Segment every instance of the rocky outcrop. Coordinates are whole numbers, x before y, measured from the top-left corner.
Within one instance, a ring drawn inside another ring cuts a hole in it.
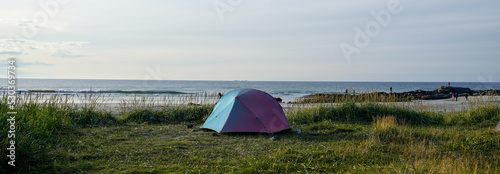
[[[447,99],[451,98],[453,94],[457,94],[461,97],[468,95],[470,96],[475,95],[475,96],[484,95],[496,95],[500,94],[500,90],[482,90],[476,91],[469,89],[471,88],[457,87],[446,86],[442,86],[437,89],[432,91],[428,91],[420,90],[412,91],[401,93],[396,93],[396,95],[410,96],[414,99],[428,100]]]
[[[469,88],[457,87],[445,86],[441,86],[441,87],[435,90],[434,91],[434,92],[442,94],[452,94],[452,93],[467,94],[471,95],[475,92]]]
[[[474,91],[469,88],[457,87],[446,86],[442,86],[437,89],[432,91],[418,90],[399,93],[391,93],[381,92],[365,93],[356,95],[346,94],[317,94],[305,96],[303,97],[301,102],[310,103],[332,102],[355,101],[372,101],[381,102],[388,101],[397,102],[401,101],[422,100],[431,100],[448,99],[452,97],[452,94],[457,94],[461,97],[468,95],[472,95],[476,96],[483,95],[500,95],[500,90],[482,90]]]

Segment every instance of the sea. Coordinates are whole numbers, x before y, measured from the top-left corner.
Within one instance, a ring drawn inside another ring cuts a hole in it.
[[[173,98],[189,95],[215,95],[219,93],[223,94],[238,89],[248,88],[261,90],[273,96],[282,98],[285,102],[289,101],[293,101],[303,96],[320,93],[345,93],[346,89],[351,93],[380,92],[390,92],[390,88],[392,87],[393,92],[401,92],[419,90],[433,90],[443,86],[447,86],[449,82],[347,82],[325,81],[219,81],[202,81],[168,80],[108,80],[76,79],[17,79],[17,91],[21,94],[34,93],[46,95],[67,95],[100,94],[109,96],[113,98],[113,102],[147,96],[148,97],[163,97],[167,96]],[[467,87],[473,90],[500,89],[500,82],[451,82],[451,86],[458,87]],[[7,81],[2,86],[2,90],[7,89]]]

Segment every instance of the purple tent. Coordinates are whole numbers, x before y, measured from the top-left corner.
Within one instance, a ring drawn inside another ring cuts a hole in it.
[[[219,133],[230,132],[252,132],[273,133],[288,129],[290,129],[290,127],[283,111],[280,105],[273,97],[266,93],[255,89],[240,89],[238,90],[232,91],[223,96],[216,105],[212,113],[201,128],[210,129]]]

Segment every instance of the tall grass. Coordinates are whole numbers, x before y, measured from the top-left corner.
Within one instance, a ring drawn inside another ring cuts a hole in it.
[[[179,106],[161,109],[162,110],[141,109],[135,110],[125,114],[121,120],[126,122],[131,121],[141,123],[145,122],[150,123],[156,124],[161,123],[169,123],[192,122],[199,122],[209,115],[213,108],[213,106],[209,105],[203,105],[199,106]]]
[[[112,126],[119,125],[129,121],[137,122],[160,123],[174,123],[191,121],[198,122],[204,118],[212,110],[213,106],[209,105],[191,106],[184,105],[166,106],[159,110],[152,109],[157,105],[150,103],[147,99],[140,102],[133,102],[131,107],[135,110],[126,110],[122,118],[117,118],[109,111],[105,111],[103,105],[108,101],[113,100],[98,94],[84,94],[80,96],[60,95],[46,95],[29,93],[24,95],[19,96],[16,101],[16,158],[21,159],[19,166],[26,167],[36,163],[44,162],[48,162],[47,153],[55,146],[62,141],[59,137],[62,135],[71,133],[78,128]],[[0,125],[5,125],[0,128],[0,135],[6,136],[9,129],[7,121],[9,115],[4,113],[9,112],[6,100],[6,95],[4,92],[0,106]],[[7,138],[4,137],[0,139],[0,149],[6,149],[9,143]],[[7,158],[0,158],[0,163],[7,164]],[[7,150],[1,150],[0,156],[6,156]],[[80,101],[80,103],[75,103],[75,100]],[[207,103],[209,99],[202,101]]]
[[[369,102],[358,104],[350,102],[349,103],[345,103],[335,106],[323,106],[306,108],[298,110],[289,114],[288,117],[289,121],[294,124],[307,124],[327,120],[354,123],[363,123],[367,124],[372,122],[373,117],[379,116],[392,115],[399,121],[411,124],[435,124],[442,123],[445,115],[428,111],[418,111],[411,109],[399,107],[395,105],[386,105]]]

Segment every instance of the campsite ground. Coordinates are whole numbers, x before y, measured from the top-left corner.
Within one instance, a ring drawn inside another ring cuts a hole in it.
[[[291,106],[285,108],[292,130],[278,134],[280,139],[275,141],[268,139],[274,135],[262,134],[217,134],[197,129],[201,125],[213,106],[182,106],[152,110],[146,107],[129,111],[117,119],[104,111],[94,108],[76,110],[69,108],[54,107],[50,105],[28,105],[19,112],[26,116],[22,119],[44,119],[44,123],[20,119],[24,124],[19,124],[18,169],[23,173],[190,173],[384,173],[500,173],[500,132],[493,129],[500,120],[500,109],[497,98],[474,99],[466,107],[451,101],[427,101],[423,103],[343,103],[332,106],[323,104]],[[428,105],[439,107],[435,103],[457,106],[466,109],[447,112],[429,109]],[[194,124],[194,128],[186,128],[189,123]],[[304,132],[298,135],[296,129],[300,129]],[[4,164],[1,171],[7,172]]]
[[[82,129],[63,136],[64,142],[56,147],[50,153],[51,158],[50,163],[38,166],[42,169],[59,173],[93,172],[98,173],[155,173],[178,172],[203,173],[209,172],[218,173],[236,172],[249,173],[290,173],[294,172],[307,173],[323,173],[327,172],[350,173],[452,173],[493,173],[499,171],[499,133],[487,128],[476,129],[452,126],[420,126],[396,125],[392,128],[378,130],[374,124],[345,124],[326,121],[308,125],[294,126],[305,131],[301,136],[293,132],[281,133],[278,141],[269,140],[270,134],[222,134],[214,137],[212,132],[200,131],[192,132],[183,124],[144,124],[129,123],[119,126]],[[312,131],[318,135],[311,135]]]

